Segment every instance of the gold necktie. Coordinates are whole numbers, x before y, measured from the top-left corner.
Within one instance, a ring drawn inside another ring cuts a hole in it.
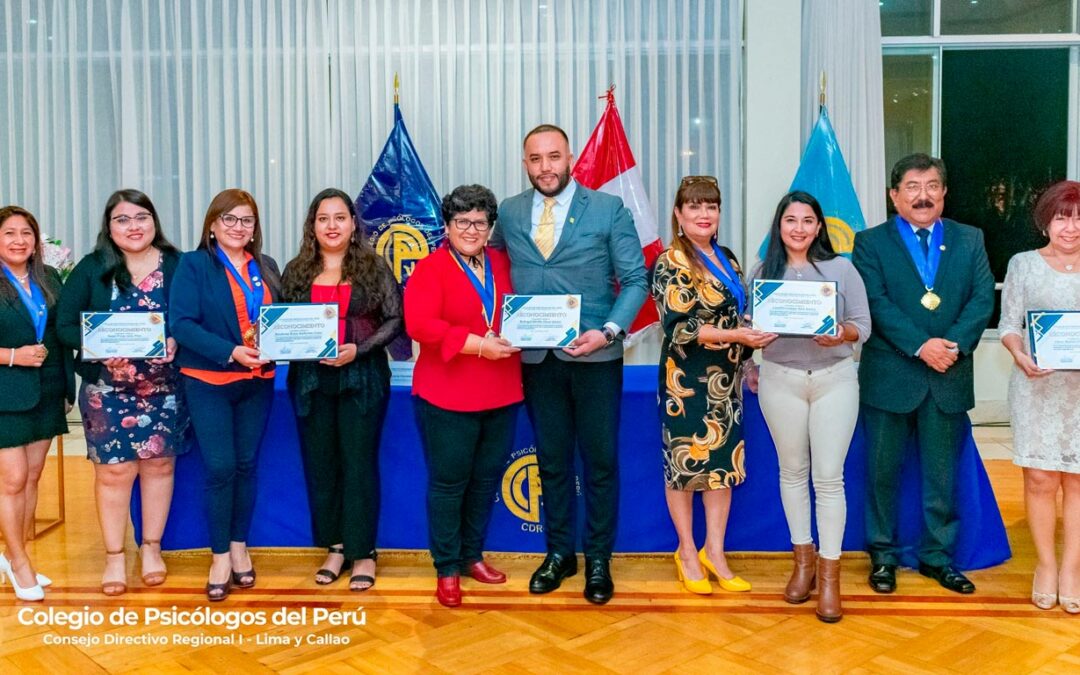
[[[555,246],[555,224],[553,208],[556,202],[555,198],[551,197],[544,197],[544,207],[538,223],[535,239],[535,243],[541,254],[545,259],[549,258]]]

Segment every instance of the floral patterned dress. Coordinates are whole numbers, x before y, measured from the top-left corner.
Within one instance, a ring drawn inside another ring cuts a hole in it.
[[[736,301],[721,283],[708,275],[702,285],[694,285],[689,262],[684,254],[669,248],[658,259],[653,277],[652,292],[658,306],[664,333],[660,364],[659,401],[662,426],[665,482],[670,489],[699,491],[728,488],[745,481],[744,446],[742,434],[741,365],[751,352],[741,344],[702,345],[697,342],[699,329],[707,323],[722,329],[735,329],[740,320]],[[742,272],[736,260],[729,254],[732,265],[741,276]]]
[[[103,366],[100,379],[95,383],[83,382],[79,396],[89,459],[95,463],[106,464],[179,455],[187,451],[184,438],[189,421],[178,384],[179,370],[172,364],[157,365],[145,360],[131,360],[124,369],[111,370]],[[114,283],[110,311],[163,311],[167,306],[167,293],[164,287],[164,275],[160,266],[127,293],[121,293]]]

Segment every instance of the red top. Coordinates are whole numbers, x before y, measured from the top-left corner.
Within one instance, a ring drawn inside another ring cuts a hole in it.
[[[338,340],[339,345],[346,344],[346,324],[345,320],[350,302],[352,288],[351,284],[343,284],[336,286],[312,284],[311,293],[311,303],[337,304],[339,317]]]
[[[418,262],[406,285],[404,296],[405,323],[407,334],[421,345],[413,375],[413,393],[431,404],[448,410],[471,412],[494,409],[523,401],[520,354],[494,361],[481,357],[459,353],[470,333],[482,336],[488,331],[480,298],[464,272],[445,246]],[[499,333],[503,295],[512,292],[508,259],[504,252],[487,248],[496,288],[496,317],[492,328]]]
[[[272,363],[271,367],[240,372],[236,371],[215,371],[190,368],[181,368],[181,373],[210,384],[221,385],[258,378],[263,379],[272,379],[276,376]],[[236,311],[241,334],[247,347],[256,347],[252,325],[247,315],[247,305],[243,290],[231,274],[225,272]],[[252,284],[247,264],[253,258],[245,250],[245,261],[238,271],[247,284]],[[272,304],[272,298],[268,287],[264,282],[262,305]]]

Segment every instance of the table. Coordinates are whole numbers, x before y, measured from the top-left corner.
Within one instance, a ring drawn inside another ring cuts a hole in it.
[[[621,494],[616,552],[671,552],[677,541],[664,500],[656,366],[626,366],[620,432],[620,470]],[[285,385],[287,366],[278,366],[271,419],[258,459],[258,481],[255,516],[248,544],[263,547],[312,546],[309,511],[293,411]],[[393,386],[380,452],[382,497],[378,542],[379,548],[422,549],[428,547],[425,507],[426,472],[408,387]],[[788,551],[791,546],[779,496],[778,465],[775,450],[756,397],[747,391],[744,399],[747,481],[734,489],[726,542],[728,551]],[[487,551],[544,552],[544,542],[533,432],[522,407],[515,443],[496,500],[486,547]],[[1006,533],[989,480],[968,427],[961,453],[957,490],[960,524],[954,563],[959,569],[978,569],[1002,563],[1011,555]],[[202,488],[203,467],[197,446],[178,459],[172,509],[162,544],[168,550],[208,547]],[[848,516],[844,550],[864,550],[864,521],[866,450],[861,420],[854,435],[845,468]],[[900,526],[904,566],[917,566],[916,552],[921,523],[917,451],[912,441],[904,469]],[[136,540],[140,540],[139,490],[133,490],[132,511]],[[704,520],[699,502],[694,520],[700,544],[704,537]],[[583,501],[578,508],[579,521],[584,519]]]

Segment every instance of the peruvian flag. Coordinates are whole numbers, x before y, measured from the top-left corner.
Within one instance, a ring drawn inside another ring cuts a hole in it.
[[[578,182],[588,188],[620,197],[632,215],[641,244],[647,269],[651,269],[664,247],[659,237],[657,224],[652,207],[646,194],[640,171],[633,156],[614,98],[612,86],[602,98],[607,98],[606,108],[584,149],[578,157],[572,173]],[[645,301],[627,333],[631,335],[659,321],[655,303],[650,298]]]

